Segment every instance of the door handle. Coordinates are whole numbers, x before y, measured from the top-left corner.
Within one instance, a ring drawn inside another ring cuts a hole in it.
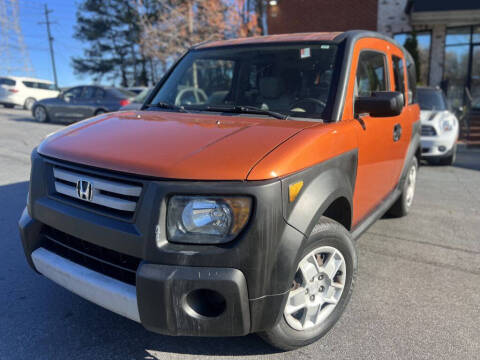
[[[402,128],[400,124],[395,124],[393,130],[393,141],[396,142],[401,138],[402,132]]]

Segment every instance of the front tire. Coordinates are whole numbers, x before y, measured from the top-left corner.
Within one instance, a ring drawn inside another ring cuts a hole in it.
[[[311,344],[325,335],[339,319],[348,303],[352,293],[357,271],[357,257],[354,243],[349,232],[340,224],[330,219],[322,217],[314,229],[297,263],[297,268],[287,300],[281,318],[273,328],[259,334],[266,342],[281,350],[291,350]]]

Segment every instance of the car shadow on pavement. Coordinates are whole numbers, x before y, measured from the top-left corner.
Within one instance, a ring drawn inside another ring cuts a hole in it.
[[[480,171],[480,149],[467,149],[457,152],[456,160],[453,166],[457,167],[462,168]]]
[[[139,324],[104,309],[77,296],[36,273],[27,265],[19,237],[17,223],[26,202],[28,181],[4,185],[0,185],[0,241],[3,246],[0,256],[0,313],[10,315],[2,317],[0,324],[0,337],[9,339],[0,349],[0,359],[37,358],[47,359],[66,358],[83,358],[150,359],[158,356],[167,358],[174,354],[197,357],[201,355],[240,356],[267,354],[279,352],[254,335],[226,338],[174,337],[156,334],[148,331]],[[27,333],[28,341],[22,341]]]
[[[455,163],[451,166],[455,167],[460,168],[480,171],[480,149],[460,149],[457,151]],[[427,161],[422,159],[421,164],[422,166],[435,167],[448,167],[448,165],[444,165],[437,163]]]

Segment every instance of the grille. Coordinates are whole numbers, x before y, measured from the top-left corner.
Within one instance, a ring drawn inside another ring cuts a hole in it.
[[[429,125],[422,125],[421,130],[421,135],[424,136],[435,136],[437,135],[436,131],[434,127]]]
[[[96,207],[105,210],[110,210],[113,212],[119,212],[124,215],[132,215],[135,211],[142,189],[140,185],[128,183],[97,176],[70,170],[56,166],[53,169],[55,192],[84,205]]]
[[[43,238],[41,246],[46,249],[60,256],[87,268],[118,280],[133,285],[136,283],[136,272],[141,260],[138,258],[120,253],[82,240],[47,226],[45,226],[42,232]]]

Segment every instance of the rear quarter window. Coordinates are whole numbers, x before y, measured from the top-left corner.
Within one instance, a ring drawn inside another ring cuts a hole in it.
[[[14,86],[16,85],[16,81],[8,78],[0,78],[0,85]]]
[[[415,65],[411,58],[408,55],[406,60],[407,70],[407,75],[408,97],[408,104],[412,104],[412,103],[416,102],[416,72]]]

